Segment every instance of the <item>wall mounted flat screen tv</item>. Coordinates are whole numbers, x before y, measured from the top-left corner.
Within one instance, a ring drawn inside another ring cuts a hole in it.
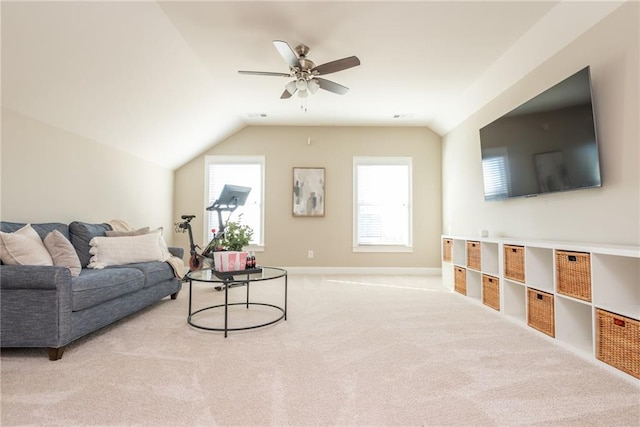
[[[601,187],[599,158],[591,91],[590,68],[586,67],[526,102],[520,106],[480,129],[480,134],[485,200],[497,200],[596,187]]]

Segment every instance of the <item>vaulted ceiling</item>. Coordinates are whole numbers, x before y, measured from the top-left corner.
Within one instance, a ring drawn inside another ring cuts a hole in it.
[[[365,125],[426,126],[443,135],[618,7],[620,2],[530,1],[326,1],[322,2],[282,1],[207,1],[2,2],[2,107],[173,169],[247,125]],[[344,96],[321,90],[306,98],[279,99],[289,78],[238,74],[238,69],[288,73],[288,67],[271,41],[285,40],[293,47],[301,43],[310,47],[308,58],[319,64],[356,54],[362,65],[325,76],[350,89]]]

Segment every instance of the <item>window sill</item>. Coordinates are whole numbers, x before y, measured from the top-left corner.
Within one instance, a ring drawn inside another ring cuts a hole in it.
[[[364,245],[360,246],[354,246],[352,249],[353,252],[358,252],[392,253],[408,253],[413,252],[413,247],[409,246],[404,246],[382,245]]]

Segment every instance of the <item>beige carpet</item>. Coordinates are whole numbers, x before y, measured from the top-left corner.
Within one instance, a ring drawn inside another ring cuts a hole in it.
[[[145,425],[161,426],[290,425],[298,426],[431,425],[441,426],[542,425],[609,426],[640,425],[640,386],[554,344],[532,329],[519,327],[491,310],[443,289],[438,277],[293,276],[289,277],[289,320],[263,329],[231,333],[226,340],[220,333],[197,330],[186,324],[188,289],[186,283],[177,301],[167,300],[70,345],[61,361],[50,362],[44,349],[3,349],[1,361],[1,422],[2,426]],[[274,304],[282,301],[282,282],[266,284],[251,287],[252,296]],[[201,283],[194,289],[194,301],[200,306],[221,303],[223,294]],[[236,326],[248,320],[245,316],[267,318],[275,312],[237,307],[232,314]],[[220,321],[204,315],[199,320],[210,325]],[[244,291],[243,287],[230,290],[237,299]]]

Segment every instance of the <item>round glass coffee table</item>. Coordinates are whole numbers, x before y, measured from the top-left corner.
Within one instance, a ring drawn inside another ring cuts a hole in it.
[[[257,269],[232,272],[221,272],[211,269],[206,269],[195,271],[191,271],[185,276],[189,281],[189,304],[188,323],[195,328],[214,331],[223,331],[226,338],[228,331],[235,331],[259,328],[273,324],[283,319],[287,321],[287,271],[281,268],[271,267],[258,267]],[[228,325],[229,307],[243,305],[248,309],[252,306],[261,306],[273,308],[277,313],[278,318],[265,322],[247,326],[230,328]],[[284,307],[267,303],[250,301],[250,288],[252,284],[278,279],[283,277],[284,287]],[[214,284],[216,289],[224,289],[224,303],[206,307],[193,311],[192,306],[193,282],[204,282]],[[195,318],[199,314],[214,310],[224,310],[224,328],[205,326],[197,322]],[[229,302],[229,289],[243,285],[246,289],[246,297],[244,302]]]

